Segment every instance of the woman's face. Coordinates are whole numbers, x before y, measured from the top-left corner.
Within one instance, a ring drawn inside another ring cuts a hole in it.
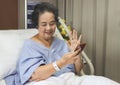
[[[40,37],[46,40],[52,39],[52,37],[55,31],[56,27],[56,22],[54,16],[54,14],[50,12],[46,12],[40,15],[38,21],[39,19],[38,28]]]

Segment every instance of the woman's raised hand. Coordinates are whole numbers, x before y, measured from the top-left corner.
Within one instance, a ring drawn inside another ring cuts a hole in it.
[[[69,46],[70,52],[64,55],[63,56],[61,59],[61,61],[65,64],[71,64],[75,63],[75,61],[79,58],[78,55],[79,53],[80,55],[81,50],[80,46],[81,42],[81,36],[82,38],[81,34],[79,38],[77,36],[77,31],[75,30],[73,30],[70,35],[70,41],[68,42],[70,42]]]
[[[78,35],[77,32],[78,31],[74,30],[70,33],[70,40],[68,45],[70,50],[73,51],[74,51],[79,48],[80,50],[80,47],[82,35],[81,34],[78,39]]]

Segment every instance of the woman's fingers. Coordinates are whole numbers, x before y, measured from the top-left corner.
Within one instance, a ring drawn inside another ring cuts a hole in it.
[[[71,51],[76,51],[78,47],[79,49],[80,45],[82,39],[82,35],[80,35],[78,39],[77,35],[78,35],[76,30],[74,30],[70,32],[70,42],[69,46]]]
[[[73,39],[77,40],[77,31],[75,30],[73,30]]]
[[[78,41],[81,42],[82,38],[82,33],[79,37]]]
[[[79,49],[77,50],[74,52],[73,52],[72,56],[71,60],[72,58],[73,64],[77,58],[78,60],[78,56],[77,56],[80,52],[82,50]]]
[[[35,80],[32,76],[29,80],[30,81],[34,81]]]
[[[75,30],[74,30],[70,32],[70,40],[74,40],[72,39],[77,40],[78,39],[77,35],[77,31]]]
[[[33,73],[29,80],[30,81],[36,81],[37,79],[37,78],[34,73]]]
[[[79,48],[77,49],[74,51],[73,50],[72,56],[76,56],[80,53],[81,49]]]
[[[72,34],[73,36],[73,34],[71,30],[70,32],[70,40],[74,39],[73,38]]]
[[[77,51],[73,51],[66,54],[62,57],[62,61],[63,61],[67,64],[73,64],[77,58],[79,56],[76,56],[80,53],[80,49],[75,50]]]
[[[80,45],[82,37],[82,35],[80,35],[78,40],[77,41],[76,45],[74,49],[75,52],[79,47],[80,50]]]

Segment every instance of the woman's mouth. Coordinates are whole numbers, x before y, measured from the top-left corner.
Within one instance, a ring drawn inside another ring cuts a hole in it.
[[[46,31],[48,32],[44,32],[49,35],[53,33],[50,31]]]

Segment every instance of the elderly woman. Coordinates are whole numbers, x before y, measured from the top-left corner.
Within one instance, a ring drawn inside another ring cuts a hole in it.
[[[78,39],[77,34],[77,33],[74,29],[73,32],[72,31],[70,41],[70,45],[68,48],[68,45],[63,41],[55,37],[53,37],[58,21],[58,11],[52,4],[45,2],[41,3],[36,5],[32,14],[32,20],[34,24],[38,30],[38,34],[35,35],[29,39],[27,39],[24,43],[24,45],[20,53],[20,57],[19,58],[16,72],[9,76],[5,78],[7,85],[88,85],[119,85],[119,84],[111,80],[104,77],[92,76],[81,76],[83,77],[78,76],[80,71],[82,67],[82,61],[80,56],[81,50],[80,45],[81,35]]]

